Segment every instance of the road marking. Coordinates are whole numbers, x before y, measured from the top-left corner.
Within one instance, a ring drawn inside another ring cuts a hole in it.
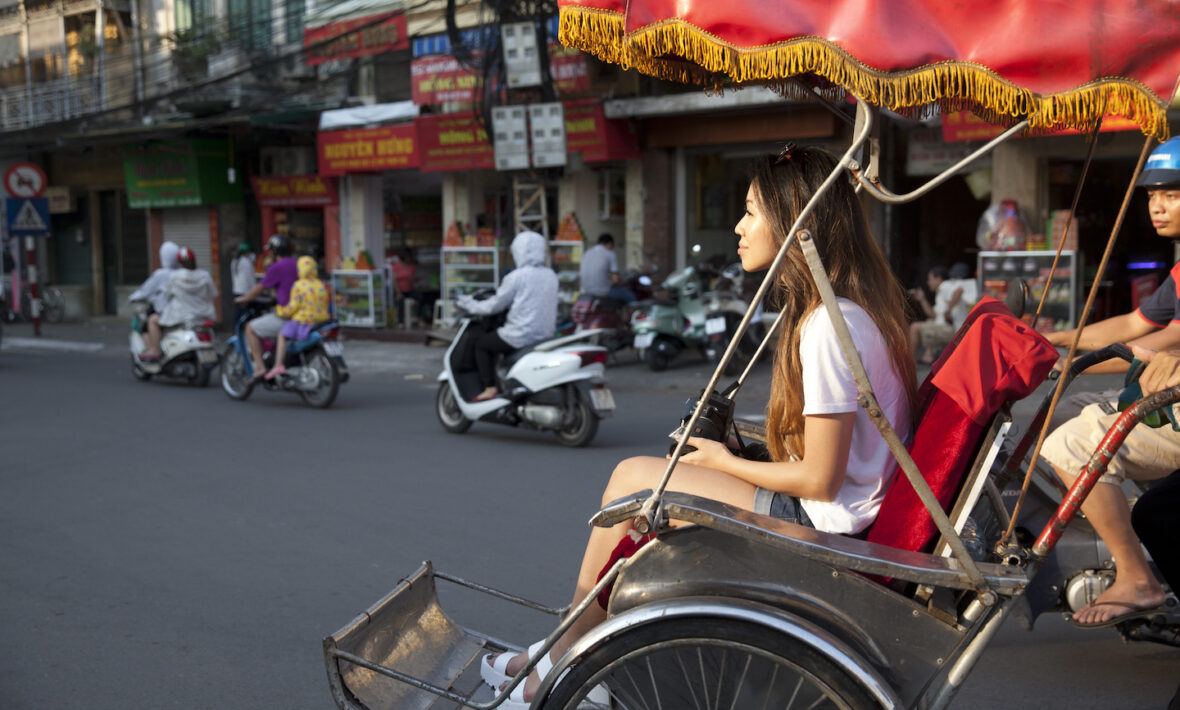
[[[89,342],[58,340],[38,338],[4,337],[0,344],[0,349],[37,349],[74,352],[96,352],[104,348],[104,344],[96,342]]]

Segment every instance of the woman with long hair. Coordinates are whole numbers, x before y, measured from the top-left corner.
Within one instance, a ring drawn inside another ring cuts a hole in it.
[[[697,450],[682,455],[670,479],[668,490],[696,495],[833,533],[859,534],[873,522],[897,464],[871,418],[859,407],[856,385],[801,249],[796,245],[789,249],[771,286],[785,314],[776,354],[766,419],[767,444],[772,461],[751,461],[734,454],[722,443],[692,436],[687,443]],[[848,180],[837,179],[801,227],[810,230],[882,411],[903,441],[910,439],[916,394],[914,361],[908,345],[903,291],[871,235],[859,201]],[[797,216],[837,165],[834,157],[819,148],[789,146],[779,155],[758,159],[752,167],[744,215],[735,228],[742,268],[751,273],[769,268]],[[658,485],[668,464],[664,458],[636,457],[622,461],[614,471],[602,497],[603,504]],[[527,680],[501,708],[525,708],[547,670],[575,640],[606,618],[604,610],[593,603],[557,642]],[[584,598],[630,526],[621,524],[608,528],[592,528],[573,595],[575,604]],[[481,665],[484,680],[496,688],[526,665],[526,653],[485,657]]]

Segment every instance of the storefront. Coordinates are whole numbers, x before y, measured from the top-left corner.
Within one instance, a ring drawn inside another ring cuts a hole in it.
[[[981,246],[974,243],[975,229],[984,210],[1002,200],[1015,200],[1027,227],[1024,250],[1054,249],[1071,217],[1073,226],[1066,243],[1066,251],[1076,251],[1080,272],[1076,292],[1069,296],[1079,308],[1092,283],[1144,140],[1135,125],[1119,117],[1109,117],[1103,122],[1076,214],[1069,215],[1089,147],[1087,137],[1074,132],[1038,137],[1023,137],[1006,142],[995,151],[991,166],[990,194],[965,213],[960,230],[971,234],[969,250]],[[1097,294],[1091,321],[1133,310],[1136,291],[1161,281],[1177,258],[1172,243],[1157,236],[1149,219],[1143,190],[1136,190]],[[962,145],[963,140],[983,141],[1000,132],[967,113],[944,116],[942,137],[948,146]]]
[[[281,234],[290,238],[294,253],[321,256],[330,263],[339,253],[338,191],[335,178],[316,175],[258,177],[250,178],[259,209],[263,235]]]
[[[231,162],[229,146],[224,139],[190,139],[154,143],[144,146],[129,146],[122,149],[128,207],[147,210],[148,242],[152,268],[158,267],[158,249],[165,240],[193,249],[199,267],[209,271],[220,293],[222,289],[221,243],[223,222],[239,223],[242,209],[242,189],[236,178],[240,173]],[[219,318],[223,299],[218,301]]]

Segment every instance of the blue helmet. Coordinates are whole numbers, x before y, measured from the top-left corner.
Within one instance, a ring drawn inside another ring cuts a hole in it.
[[[1154,150],[1147,159],[1135,185],[1143,187],[1180,186],[1180,136],[1168,140]]]

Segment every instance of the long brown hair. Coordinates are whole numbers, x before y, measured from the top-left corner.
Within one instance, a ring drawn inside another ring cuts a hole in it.
[[[912,412],[916,404],[915,363],[909,347],[904,312],[904,291],[889,267],[880,248],[871,235],[861,205],[849,181],[841,177],[836,180],[800,227],[810,230],[836,295],[853,301],[870,315],[888,346],[895,371],[904,383]],[[804,456],[802,373],[800,354],[800,324],[822,301],[800,246],[792,245],[780,265],[774,288],[776,297],[785,314],[779,341],[767,411],[767,444],[774,461]],[[789,147],[780,155],[757,159],[749,172],[759,208],[772,229],[776,250],[782,245],[793,222],[838,163],[834,156],[816,147]]]

